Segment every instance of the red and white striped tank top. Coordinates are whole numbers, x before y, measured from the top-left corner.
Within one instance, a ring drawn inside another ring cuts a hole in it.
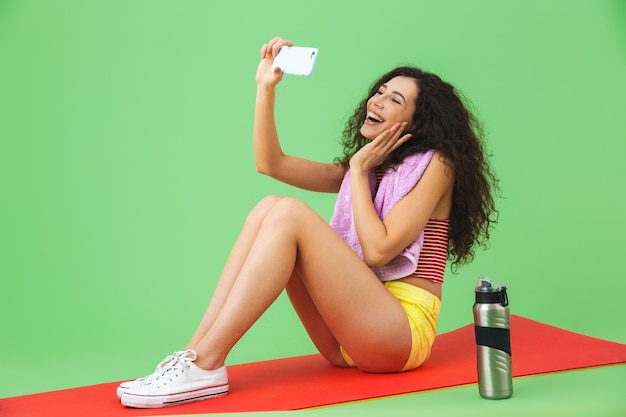
[[[411,276],[427,279],[433,282],[442,284],[444,280],[444,275],[447,259],[449,228],[449,219],[429,219],[424,229],[424,236],[423,245],[419,257],[417,268]],[[377,188],[385,172],[385,171],[377,168],[376,172]]]
[[[442,284],[446,266],[448,245],[449,219],[429,219],[424,229],[424,236],[423,245],[419,257],[417,268],[411,276],[414,276],[427,279],[434,282]]]

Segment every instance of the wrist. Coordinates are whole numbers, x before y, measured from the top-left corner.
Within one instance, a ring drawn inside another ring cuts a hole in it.
[[[363,176],[368,176],[368,170],[361,166],[357,164],[350,164],[350,168],[351,176],[356,176],[354,177]]]
[[[260,83],[262,84],[257,84],[257,99],[265,100],[269,100],[273,101],[275,98],[275,91],[276,93],[275,85],[271,85]]]
[[[367,170],[363,165],[362,161],[357,157],[360,155],[353,155],[353,157],[349,159],[349,164],[350,170],[354,175],[361,174],[368,171]]]
[[[257,83],[257,90],[265,92],[271,92],[275,91],[276,87],[275,83],[266,82],[262,81]]]
[[[275,95],[276,89],[276,85],[274,84],[259,83],[258,85],[257,83],[257,96],[266,97],[274,97]]]

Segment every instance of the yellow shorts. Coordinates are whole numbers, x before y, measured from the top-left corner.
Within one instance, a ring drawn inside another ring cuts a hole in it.
[[[410,355],[406,364],[400,372],[415,369],[430,357],[431,348],[436,336],[436,328],[441,305],[441,300],[431,293],[423,289],[401,281],[388,281],[383,283],[388,290],[399,300],[408,317],[412,336],[412,346]],[[356,367],[357,366],[341,346],[342,355],[350,367]]]

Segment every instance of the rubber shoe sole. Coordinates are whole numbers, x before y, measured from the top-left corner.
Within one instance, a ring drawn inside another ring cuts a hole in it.
[[[187,392],[163,395],[139,395],[126,392],[121,395],[121,403],[127,407],[136,408],[160,408],[174,406],[203,400],[225,396],[229,391],[229,384],[215,386]]]
[[[117,388],[116,393],[117,397],[121,399],[122,395],[127,391],[136,387],[140,386],[142,382],[148,379],[148,377],[144,377],[137,380],[133,380],[124,382],[120,384]]]

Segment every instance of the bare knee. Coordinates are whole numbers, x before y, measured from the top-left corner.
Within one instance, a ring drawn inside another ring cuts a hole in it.
[[[275,205],[274,209],[280,210],[284,210],[290,212],[299,211],[309,207],[305,203],[298,199],[293,197],[283,197],[278,200],[276,205]]]
[[[274,203],[267,214],[264,221],[275,221],[283,225],[299,226],[306,218],[314,213],[304,202],[292,197],[283,197]]]
[[[278,202],[283,198],[279,197],[281,196],[271,195],[264,198],[251,210],[246,219],[246,223],[258,224],[262,222],[270,211],[274,206]]]

